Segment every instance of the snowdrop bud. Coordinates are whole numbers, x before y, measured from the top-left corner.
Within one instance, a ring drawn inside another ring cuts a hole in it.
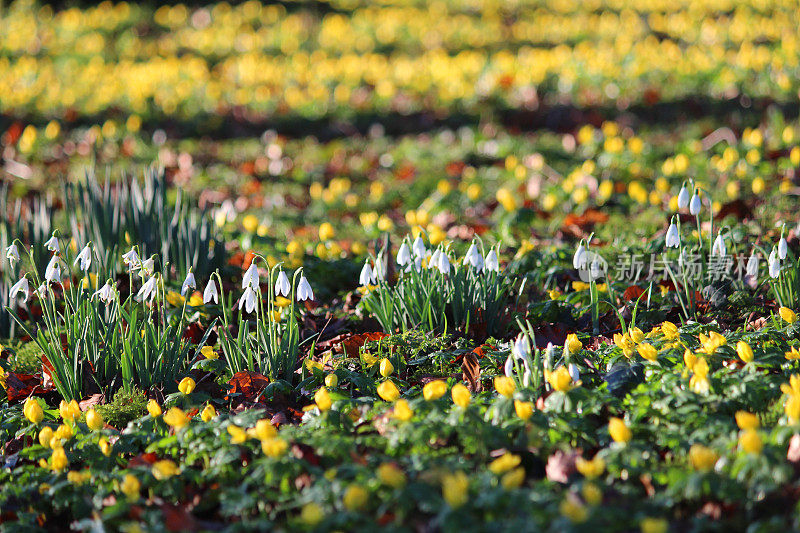
[[[504,372],[505,376],[510,377],[512,376],[513,372],[513,355],[509,354],[504,365]]]
[[[686,209],[689,205],[690,196],[687,189],[684,185],[680,191],[678,195],[678,209]]]
[[[582,269],[586,267],[587,259],[586,252],[586,248],[582,240],[577,248],[575,253],[573,257],[573,267],[576,269]]]
[[[777,249],[773,248],[770,254],[768,261],[769,274],[771,278],[775,279],[779,276],[781,267],[779,259],[777,253]]]
[[[215,304],[218,303],[218,298],[219,296],[216,284],[213,279],[210,279],[204,290],[203,297],[203,303],[206,304],[213,300]]]
[[[786,259],[788,252],[788,247],[786,239],[782,236],[778,244],[778,257],[782,260]]]
[[[6,248],[6,256],[10,264],[12,269],[14,268],[16,262],[20,261],[20,257],[17,245],[13,243]]]
[[[59,250],[59,245],[58,240],[54,232],[51,237],[50,239],[49,239],[44,243],[47,249],[53,252],[58,252]]]
[[[61,274],[60,270],[60,266],[58,263],[58,256],[53,256],[48,264],[46,268],[45,275],[45,280],[48,282],[60,282]]]
[[[723,238],[721,232],[720,232],[713,243],[711,255],[714,256],[718,256],[722,257],[726,255],[726,246]]]
[[[573,382],[576,382],[580,380],[580,374],[578,369],[577,366],[572,363],[571,362],[568,366],[568,370],[570,375]]]
[[[531,371],[526,361],[525,363],[525,369],[524,371],[522,383],[524,387],[528,387],[530,385],[531,379]]]
[[[438,259],[437,265],[436,265],[441,274],[445,275],[449,274],[451,266],[448,256],[445,252],[440,252]]]
[[[26,277],[23,277],[18,281],[10,288],[9,295],[9,299],[14,300],[19,293],[23,293],[26,301],[28,299],[29,287],[29,283]]]
[[[494,249],[491,249],[489,253],[486,255],[485,264],[487,271],[499,272],[499,262],[498,257]]]
[[[258,288],[260,283],[257,267],[254,260],[245,273],[243,277],[242,284],[242,288],[244,289],[248,287]]]
[[[281,270],[278,275],[276,280],[275,287],[275,294],[287,297],[289,296],[291,289],[291,285],[289,281],[288,277],[285,272]]]
[[[673,247],[674,248],[678,248],[680,245],[680,237],[677,225],[673,222],[671,222],[666,234],[665,243],[667,248]]]
[[[297,301],[314,300],[314,295],[311,287],[305,276],[301,275],[300,281],[299,281],[297,289]]]
[[[373,281],[374,275],[373,271],[369,263],[370,262],[365,262],[360,274],[359,279],[359,284],[363,286],[367,286]]]
[[[528,343],[524,334],[521,334],[515,339],[513,347],[512,352],[517,358],[525,360],[529,356],[530,352],[529,348]]]
[[[695,216],[699,214],[702,208],[702,201],[696,191],[691,199],[689,206],[690,213]]]
[[[73,264],[80,262],[80,269],[85,272],[90,268],[92,258],[90,244],[92,243],[87,243],[85,247],[81,251],[76,258]]]
[[[398,251],[397,258],[397,263],[402,266],[407,265],[411,260],[411,255],[407,243],[404,241],[401,245]]]
[[[548,342],[548,343],[545,349],[545,355],[543,363],[544,368],[549,370],[552,366],[552,362],[555,355],[555,348],[552,342]]]
[[[423,240],[419,234],[414,241],[412,245],[412,250],[415,256],[419,258],[425,257],[426,253],[426,248]]]
[[[196,289],[196,281],[192,271],[191,266],[182,285],[181,289],[180,294],[184,296],[191,290]]]
[[[758,257],[754,251],[749,258],[746,267],[746,275],[753,277],[757,277],[758,273],[759,265],[759,261]]]

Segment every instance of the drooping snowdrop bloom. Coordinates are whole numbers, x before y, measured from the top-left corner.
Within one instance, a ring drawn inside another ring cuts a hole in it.
[[[245,289],[249,287],[254,288],[258,288],[260,283],[257,267],[254,260],[246,271],[243,277],[242,284],[242,288]]]
[[[439,258],[442,252],[440,248],[436,248],[428,260],[427,267],[429,269],[433,269],[438,267]]]
[[[291,289],[291,285],[287,276],[285,272],[281,270],[278,275],[276,280],[275,287],[275,292],[276,296],[280,295],[281,296],[288,297],[290,293]]]
[[[426,256],[426,251],[427,251],[422,238],[419,234],[415,239],[412,245],[412,249],[413,253],[416,257],[421,258]]]
[[[713,243],[712,248],[711,255],[712,257],[716,256],[723,257],[726,255],[726,246],[720,230],[717,236]]]
[[[754,250],[750,256],[746,265],[746,275],[753,277],[757,277],[759,268],[759,259]]]
[[[75,265],[80,263],[79,269],[85,272],[89,269],[92,261],[91,246],[90,248],[91,243],[87,243],[85,247],[81,251],[76,258],[73,264]]]
[[[61,271],[58,256],[54,255],[51,259],[46,268],[45,273],[45,282],[60,282],[61,276]]]
[[[248,285],[245,289],[238,303],[238,308],[241,310],[244,305],[244,307],[246,312],[251,313],[255,310],[257,299],[257,294],[254,288]]]
[[[450,273],[450,269],[451,267],[449,259],[445,252],[440,252],[436,266],[442,275],[446,275]]]
[[[386,270],[387,268],[384,257],[381,255],[379,255],[376,260],[373,272],[375,281],[381,280],[385,280],[386,276]]]
[[[689,206],[690,196],[688,191],[685,185],[683,185],[678,195],[678,209],[684,209]]]
[[[304,275],[301,275],[300,281],[299,281],[297,289],[297,301],[314,300],[314,296],[313,291],[309,283]]]
[[[588,260],[587,255],[586,248],[583,243],[583,241],[581,241],[578,246],[573,257],[573,267],[576,269],[585,269]]]
[[[406,242],[403,242],[400,247],[397,254],[397,259],[396,257],[397,262],[400,266],[404,266],[411,262],[411,256],[409,248]]]
[[[38,288],[33,291],[36,296],[41,299],[45,298],[48,290],[49,289],[49,285],[45,282],[43,282]]]
[[[192,268],[190,267],[188,272],[182,285],[180,293],[184,297],[190,290],[194,290],[196,287],[196,281],[192,271]]]
[[[505,362],[504,367],[504,375],[507,377],[512,377],[513,373],[513,369],[514,357],[513,353],[510,353]]]
[[[524,334],[519,334],[515,340],[512,348],[512,352],[518,359],[526,360],[530,353],[530,349],[526,338]]]
[[[136,297],[138,301],[142,302],[145,301],[151,302],[155,296],[157,292],[157,278],[154,274],[144,283],[137,293]]]
[[[578,382],[580,379],[580,374],[578,369],[577,366],[572,363],[569,363],[568,368],[569,373],[571,378],[573,382]]]
[[[359,284],[362,286],[367,286],[374,282],[375,277],[372,269],[369,262],[365,262],[360,273],[359,280]]]
[[[489,253],[486,255],[485,262],[485,266],[488,271],[495,272],[499,272],[499,262],[498,257],[495,250],[491,249]]]
[[[141,262],[137,252],[133,246],[127,253],[122,256],[124,264],[128,266],[130,271],[136,270],[141,267]]]
[[[768,261],[768,265],[769,273],[770,277],[774,279],[779,276],[781,267],[780,263],[780,259],[778,257],[777,251],[774,247],[769,256]]]
[[[680,237],[677,225],[673,222],[671,222],[667,231],[665,240],[665,244],[667,248],[678,248],[680,245]]]
[[[783,237],[781,237],[778,244],[778,256],[781,260],[785,260],[788,254],[788,247],[786,239]]]
[[[20,257],[18,248],[16,244],[12,243],[11,245],[6,248],[6,257],[10,263],[12,270],[14,267],[16,262],[20,262]]]
[[[50,236],[52,237],[49,239],[44,243],[47,249],[53,252],[58,252],[59,250],[59,243],[54,231],[54,233]]]
[[[154,274],[155,262],[155,256],[151,256],[151,257],[145,260],[140,263],[140,276],[143,278],[148,275],[151,276]]]
[[[28,294],[30,289],[29,284],[27,277],[23,277],[13,285],[10,289],[9,294],[9,298],[12,300],[16,298],[19,293],[23,293],[26,301],[29,295]]]
[[[692,197],[689,205],[690,213],[694,216],[698,215],[702,208],[702,201],[700,197],[696,191]]]
[[[470,266],[480,273],[484,267],[484,260],[483,256],[479,253],[477,248],[473,242],[467,252],[464,258],[464,263]]]
[[[107,304],[114,300],[115,293],[115,289],[113,284],[111,280],[107,280],[105,284],[92,295],[94,299],[96,297]]]
[[[218,303],[218,298],[219,296],[216,284],[213,279],[210,279],[204,290],[203,297],[203,303],[206,304],[213,300],[214,303]]]

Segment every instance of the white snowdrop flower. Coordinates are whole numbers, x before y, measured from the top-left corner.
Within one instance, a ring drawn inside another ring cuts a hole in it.
[[[677,225],[673,222],[671,222],[666,234],[665,242],[666,248],[678,248],[680,245],[680,237]]]
[[[74,265],[80,263],[79,269],[85,272],[89,269],[92,260],[91,247],[91,243],[87,243],[78,255],[73,263]]]
[[[214,303],[218,303],[218,298],[219,296],[216,284],[213,279],[210,279],[204,290],[203,297],[203,303],[206,304],[213,300]]]
[[[582,240],[574,253],[573,260],[573,267],[580,270],[585,268],[588,260],[586,251],[586,247],[584,245]]]
[[[59,243],[55,233],[53,233],[50,239],[49,239],[44,243],[47,249],[53,252],[58,252],[59,250]]]
[[[788,254],[788,247],[786,239],[782,236],[778,244],[778,256],[781,260],[785,260]]]
[[[441,249],[437,248],[432,254],[428,260],[427,265],[428,269],[433,269],[438,267],[439,258],[441,254]]]
[[[111,280],[107,280],[105,284],[92,295],[93,298],[97,297],[102,301],[108,304],[114,299],[115,293],[115,289],[112,284]]]
[[[530,355],[530,350],[526,339],[524,334],[519,334],[515,340],[513,345],[512,352],[517,358],[524,360]]]
[[[440,272],[440,273],[447,276],[450,272],[451,267],[449,259],[445,252],[440,252],[436,266]]]
[[[130,270],[135,270],[141,267],[141,262],[135,248],[130,248],[132,249],[122,256],[124,264],[128,266]]]
[[[297,301],[314,300],[314,296],[313,291],[308,281],[304,275],[301,275],[300,281],[299,281],[297,289]]]
[[[255,310],[257,298],[257,294],[254,288],[248,285],[245,289],[238,303],[239,310],[244,306],[246,312],[251,313]]]
[[[374,278],[374,274],[369,262],[365,262],[360,273],[359,279],[359,283],[361,286],[365,286],[369,285],[373,282]]]
[[[411,262],[411,256],[409,248],[406,242],[403,242],[400,247],[398,251],[396,260],[399,265],[404,266]]]
[[[548,343],[545,349],[545,355],[543,363],[543,367],[549,370],[552,364],[553,359],[555,355],[555,347],[552,342],[548,342]]]
[[[184,296],[191,290],[196,289],[196,281],[192,271],[192,268],[190,267],[181,288],[180,294]]]
[[[415,256],[419,258],[425,257],[427,251],[422,238],[419,234],[415,239],[412,245],[412,251]]]
[[[576,382],[580,380],[580,374],[578,369],[577,366],[572,363],[571,362],[568,366],[568,370],[570,375],[573,382]]]
[[[9,295],[9,299],[15,299],[19,293],[23,293],[26,301],[28,298],[28,294],[30,289],[28,279],[25,277],[23,277],[18,281],[10,288]]]
[[[778,277],[780,273],[781,266],[780,261],[777,254],[777,249],[773,248],[770,254],[768,261],[768,265],[769,273],[770,277],[774,279]]]
[[[45,298],[48,290],[49,286],[46,282],[41,284],[38,288],[34,290],[34,295],[35,293],[37,297],[41,299]]]
[[[152,276],[154,273],[155,262],[154,261],[154,256],[151,256],[149,259],[145,260],[140,263],[140,271],[139,275],[143,278],[148,275]]]
[[[275,292],[276,296],[281,296],[288,297],[291,291],[291,285],[289,281],[288,277],[285,272],[281,270],[278,275],[276,280],[275,287]]]
[[[382,255],[379,255],[375,262],[375,266],[373,272],[375,280],[384,280],[386,277],[386,266],[385,261]]]
[[[60,282],[61,274],[60,266],[58,262],[58,256],[53,256],[48,264],[46,268],[45,275],[45,282]]]
[[[525,369],[523,375],[522,383],[524,387],[528,387],[530,385],[531,379],[531,371],[526,361],[525,363]]]
[[[724,257],[726,254],[726,246],[723,238],[721,232],[720,232],[714,241],[712,247],[711,257],[717,256]]]
[[[495,250],[491,249],[489,253],[486,255],[485,262],[486,271],[499,272],[499,262],[498,257]]]
[[[504,366],[504,375],[507,377],[511,377],[513,374],[513,361],[514,357],[513,354],[509,354],[509,355],[506,360]]]
[[[751,254],[746,265],[746,275],[753,277],[757,277],[759,268],[759,259],[754,250]]]
[[[14,267],[16,262],[20,262],[20,257],[18,248],[16,244],[12,243],[11,245],[6,248],[6,257],[10,263],[12,270]]]
[[[702,201],[696,191],[692,197],[689,205],[690,213],[695,216],[699,214],[702,208]]]
[[[683,185],[678,195],[678,209],[684,209],[689,206],[690,196],[688,191],[686,187]]]
[[[483,271],[484,265],[484,260],[483,256],[479,253],[477,248],[473,242],[464,258],[464,263],[467,264],[479,272]]]
[[[258,288],[260,283],[257,266],[256,265],[254,260],[246,271],[243,277],[242,284],[242,288],[246,289],[247,287]]]
[[[137,293],[136,298],[139,302],[148,301],[152,301],[155,296],[157,292],[157,277],[153,275],[144,283]]]

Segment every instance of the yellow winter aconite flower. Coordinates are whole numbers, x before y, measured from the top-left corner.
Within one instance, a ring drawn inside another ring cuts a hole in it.
[[[39,431],[38,439],[41,445],[46,448],[50,448],[50,444],[54,436],[54,432],[51,427],[45,426]]]
[[[401,488],[405,485],[407,481],[405,473],[398,467],[394,464],[390,463],[382,463],[377,469],[377,477],[382,483],[393,488]]]
[[[502,187],[496,192],[496,198],[499,204],[502,205],[505,210],[509,212],[514,212],[517,208],[517,202],[515,197],[513,193],[508,188]]]
[[[63,448],[59,446],[53,450],[50,460],[50,465],[53,470],[58,471],[64,470],[69,465],[69,461]]]
[[[383,358],[380,362],[379,371],[381,375],[385,378],[390,376],[394,371],[394,366],[388,358]]]
[[[742,431],[739,440],[739,445],[747,454],[756,455],[760,454],[763,448],[763,443],[758,431],[751,429]]]
[[[576,460],[576,470],[588,479],[594,479],[602,475],[606,467],[605,461],[600,456],[596,455],[593,459],[589,460],[579,457]]]
[[[524,482],[526,473],[524,467],[518,467],[504,474],[501,478],[501,486],[506,490],[512,490],[520,487]]]
[[[583,485],[581,492],[584,500],[590,505],[594,506],[599,505],[602,501],[603,494],[601,489],[593,483],[588,482]]]
[[[452,387],[451,393],[454,404],[460,407],[465,408],[470,404],[471,400],[471,395],[469,391],[466,386],[461,383],[458,383]]]
[[[332,400],[326,388],[321,386],[320,389],[316,392],[314,397],[316,405],[319,410],[323,412],[330,410],[332,406]]]
[[[190,419],[183,410],[177,407],[171,407],[163,417],[164,422],[171,426],[179,429],[184,427],[189,423]]]
[[[689,459],[693,468],[701,472],[706,472],[712,469],[719,458],[718,454],[711,449],[700,444],[693,444],[689,451]]]
[[[108,440],[104,436],[99,440],[98,445],[104,456],[109,457],[112,452],[113,447]]]
[[[583,347],[583,345],[575,333],[567,335],[566,341],[566,345],[568,350],[570,354],[574,354],[580,351]]]
[[[398,399],[395,404],[393,411],[393,417],[404,422],[410,420],[413,416],[414,412],[407,401],[408,400],[402,399]],[[399,391],[398,394],[399,397]]]
[[[646,343],[642,343],[637,346],[637,350],[640,355],[645,359],[652,362],[656,361],[658,356],[658,352],[656,348],[652,344]]]
[[[338,384],[338,377],[335,373],[331,373],[327,375],[326,376],[324,381],[326,386],[327,387],[332,388],[336,388]]]
[[[319,228],[319,236],[320,240],[324,241],[332,239],[335,235],[335,231],[331,223],[326,222],[321,224]]]
[[[616,417],[609,418],[608,430],[611,437],[615,442],[625,444],[629,442],[632,437],[632,433],[623,420]]]
[[[162,415],[162,410],[156,400],[150,399],[147,405],[147,410],[151,417],[155,418]]]
[[[469,500],[469,480],[466,474],[460,470],[455,472],[445,474],[442,478],[442,488],[443,498],[451,508],[458,508],[464,505]]]
[[[42,409],[37,400],[30,396],[25,402],[23,408],[23,413],[26,419],[33,423],[33,424],[38,425],[42,421],[44,417],[44,413]]]
[[[727,340],[726,338],[717,332],[711,331],[708,336],[701,333],[699,339],[701,346],[698,351],[708,354],[714,354],[718,348],[726,344]]]
[[[65,440],[70,440],[74,435],[73,427],[67,424],[61,424],[56,430],[54,434],[55,439],[60,440],[58,441]],[[52,444],[51,442],[51,447],[53,447]]]
[[[249,214],[242,218],[242,225],[245,231],[249,233],[254,233],[257,229],[259,222],[257,217],[253,214]]]
[[[669,527],[669,523],[663,518],[646,517],[641,520],[640,525],[640,529],[641,533],[667,533]]]
[[[227,431],[231,437],[231,444],[241,444],[247,441],[247,432],[242,428],[238,426],[234,425],[230,425],[227,427]]]
[[[126,496],[130,499],[134,499],[139,497],[140,493],[140,489],[141,485],[139,481],[134,475],[130,474],[126,474],[120,484],[120,491]]]
[[[494,385],[497,392],[501,395],[510,398],[514,393],[516,389],[516,385],[512,378],[505,376],[496,376],[494,379]]]
[[[203,346],[200,351],[203,356],[207,359],[217,359],[219,358],[219,354],[210,346]]]
[[[673,340],[677,339],[680,335],[678,328],[673,322],[666,321],[661,324],[661,331],[665,337],[669,340]]]
[[[489,470],[496,475],[502,474],[520,465],[521,460],[520,456],[506,452],[505,454],[492,461],[489,465]]]
[[[215,408],[211,404],[207,404],[204,408],[201,413],[201,419],[205,422],[210,422],[217,414]]]
[[[644,340],[645,336],[644,332],[640,328],[636,327],[630,327],[628,333],[631,339],[634,343],[638,344]]]
[[[307,526],[313,527],[319,524],[324,518],[324,511],[316,502],[309,502],[301,508],[300,519]]]
[[[447,391],[447,386],[445,382],[441,380],[435,380],[426,384],[423,388],[423,396],[426,401],[433,401],[437,400],[443,396]]]
[[[377,388],[378,395],[384,400],[388,402],[393,402],[397,400],[400,396],[400,392],[395,384],[391,380],[387,380],[380,384]]]
[[[99,430],[103,428],[105,423],[102,416],[96,410],[92,408],[86,412],[86,421],[87,425],[91,430],[95,431]]]
[[[785,358],[788,360],[796,360],[800,359],[800,352],[797,347],[792,347],[790,351],[785,352]]]
[[[288,448],[288,442],[280,438],[276,437],[274,438],[268,438],[261,441],[262,451],[266,456],[274,458],[282,456],[285,454]]]
[[[173,461],[166,459],[155,462],[152,466],[151,473],[158,480],[164,480],[178,474],[180,472],[179,468]]]
[[[546,372],[546,379],[553,389],[559,392],[567,392],[573,388],[574,386],[571,376],[566,366],[561,365],[554,371],[550,372]]]
[[[72,399],[69,403],[62,399],[59,406],[59,413],[64,421],[71,424],[74,423],[75,419],[79,417],[81,412],[80,408],[76,400]]]
[[[709,391],[710,385],[708,378],[709,367],[705,357],[699,357],[692,367],[693,374],[690,380],[690,389],[696,393],[700,394],[704,394]]]
[[[361,485],[353,484],[347,488],[343,497],[343,503],[346,509],[350,511],[358,511],[366,506],[369,496],[366,490]]]
[[[188,395],[192,393],[196,386],[196,382],[190,377],[184,377],[178,385],[178,389],[182,394]]]
[[[631,338],[629,333],[622,334],[616,333],[613,335],[613,339],[616,346],[620,348],[625,356],[629,358],[633,355],[634,351],[635,344]]]
[[[534,408],[533,403],[519,400],[515,400],[514,403],[515,411],[518,417],[525,421],[526,421],[532,416]]]
[[[559,512],[570,521],[574,523],[582,523],[586,521],[588,517],[588,511],[586,507],[576,500],[568,497],[563,500],[562,501],[559,506]]]
[[[255,428],[255,434],[259,440],[264,440],[276,437],[278,433],[275,427],[270,420],[266,419],[261,419],[256,422]]]
[[[688,349],[685,349],[683,359],[687,370],[692,370],[698,359],[694,353]]]
[[[735,419],[737,424],[740,429],[745,430],[749,430],[756,429],[760,426],[758,418],[755,414],[749,413],[745,411],[737,411],[735,414]]]
[[[77,471],[71,471],[67,473],[67,480],[71,483],[75,485],[80,486],[91,478],[91,473],[88,471],[79,472]]]
[[[748,343],[744,341],[738,341],[736,346],[737,354],[742,361],[746,363],[751,363],[754,359],[754,354],[752,349]]]
[[[794,311],[786,307],[780,307],[779,312],[780,317],[787,323],[792,324],[797,320],[797,316]]]

